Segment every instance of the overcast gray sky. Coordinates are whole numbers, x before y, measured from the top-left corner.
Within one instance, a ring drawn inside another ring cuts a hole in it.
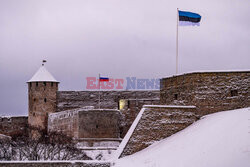
[[[97,76],[99,72],[115,78],[124,78],[130,76],[141,78],[160,78],[175,74],[176,10],[177,8],[198,13],[202,16],[201,27],[179,27],[179,64],[181,73],[192,71],[207,70],[249,69],[250,65],[250,9],[250,0],[167,0],[38,0],[0,0],[0,115],[27,115],[28,111],[27,106],[28,100],[26,81],[30,79],[40,66],[43,59],[48,61],[46,67],[60,83],[60,90],[85,90],[86,76]]]

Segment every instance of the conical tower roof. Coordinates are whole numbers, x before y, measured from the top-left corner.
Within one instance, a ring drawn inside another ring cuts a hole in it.
[[[41,66],[39,69],[34,75],[28,82],[58,82],[48,71],[45,67],[46,66]]]

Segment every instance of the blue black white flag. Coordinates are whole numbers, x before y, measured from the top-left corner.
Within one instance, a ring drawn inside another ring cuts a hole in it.
[[[185,11],[180,11],[180,10],[178,11],[179,17],[179,25],[182,26],[196,26],[194,25],[199,26],[200,24],[201,16],[199,14]]]

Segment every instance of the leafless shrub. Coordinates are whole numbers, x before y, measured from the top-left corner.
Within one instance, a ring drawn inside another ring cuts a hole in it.
[[[36,161],[43,160],[90,160],[90,159],[83,151],[76,148],[75,144],[71,138],[61,134],[56,133],[52,133],[48,134],[41,133],[42,135],[35,139],[32,139],[26,136],[16,137],[15,139],[11,140],[0,140],[0,160],[8,160],[6,161],[15,160],[21,160],[19,161],[28,160],[38,160]]]

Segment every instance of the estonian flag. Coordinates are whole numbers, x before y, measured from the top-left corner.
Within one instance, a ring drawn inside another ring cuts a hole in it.
[[[190,12],[182,11],[178,11],[179,17],[179,25],[182,26],[191,26],[189,25],[195,26],[195,25],[199,26],[200,24],[201,16],[198,14]]]

